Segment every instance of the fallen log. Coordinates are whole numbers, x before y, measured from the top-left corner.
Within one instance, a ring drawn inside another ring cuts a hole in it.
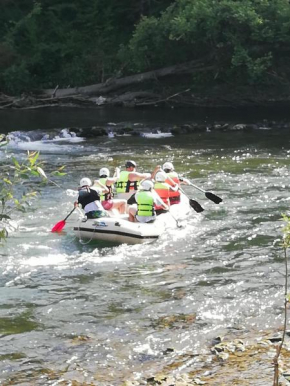
[[[147,72],[124,77],[122,78],[111,78],[106,81],[107,82],[82,87],[78,87],[62,89],[57,89],[59,88],[42,90],[43,94],[51,97],[55,96],[62,97],[76,95],[87,95],[85,96],[94,95],[107,94],[111,92],[125,87],[143,83],[147,81],[154,80],[165,77],[186,74],[191,74],[195,72],[207,71],[214,68],[213,64],[209,66],[204,65],[209,61],[209,57],[200,59],[164,68]]]

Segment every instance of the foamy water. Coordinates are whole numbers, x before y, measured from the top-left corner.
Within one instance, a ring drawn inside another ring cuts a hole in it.
[[[12,377],[35,385],[52,384],[42,369],[52,369],[57,380],[88,382],[99,385],[118,385],[127,380],[145,379],[162,370],[164,366],[179,358],[182,354],[199,353],[215,337],[223,334],[230,329],[248,328],[263,329],[279,326],[282,321],[281,308],[283,301],[283,256],[279,245],[281,238],[281,213],[287,213],[289,204],[287,181],[289,177],[289,152],[284,146],[287,140],[268,129],[256,133],[205,133],[173,138],[163,138],[162,146],[150,138],[130,137],[98,138],[82,144],[83,148],[75,148],[75,143],[66,143],[69,150],[62,152],[56,151],[54,143],[45,143],[43,158],[50,169],[65,164],[68,174],[55,180],[63,189],[49,184],[29,212],[15,219],[17,226],[2,249],[0,259],[2,305],[0,309],[1,345],[4,358],[0,363],[1,378],[7,380]],[[95,243],[83,244],[76,239],[71,229],[75,213],[68,220],[62,234],[50,233],[52,226],[65,218],[72,208],[79,179],[85,176],[96,179],[100,168],[106,166],[113,172],[115,166],[123,165],[127,158],[136,159],[139,171],[152,171],[156,165],[168,161],[174,162],[176,170],[205,190],[210,189],[223,198],[223,204],[216,205],[205,197],[203,193],[190,186],[183,187],[186,194],[201,203],[205,210],[201,215],[193,211],[181,219],[182,228],[168,229],[154,244],[113,246]],[[194,362],[180,364],[178,371],[194,371]],[[24,157],[18,150],[11,148],[9,154]],[[9,330],[7,321],[15,327]],[[172,348],[171,355],[163,354]]]

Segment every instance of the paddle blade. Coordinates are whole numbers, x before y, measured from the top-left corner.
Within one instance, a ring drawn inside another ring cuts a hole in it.
[[[189,199],[190,206],[198,213],[200,213],[204,211],[204,210],[200,204],[196,201],[192,199]]]
[[[211,192],[205,192],[205,196],[210,200],[214,202],[215,204],[219,204],[220,203],[223,201],[222,199]]]
[[[64,228],[65,224],[66,224],[64,220],[61,221],[54,225],[54,226],[51,230],[51,232],[59,232]]]

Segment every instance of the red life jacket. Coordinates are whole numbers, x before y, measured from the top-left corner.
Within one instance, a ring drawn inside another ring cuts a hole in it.
[[[167,176],[171,178],[166,180],[165,182],[169,184],[169,185],[173,187],[177,184],[180,186],[180,182],[178,176],[179,175],[175,172],[169,172],[171,173],[167,173]],[[180,192],[179,190],[175,191],[170,190],[169,192],[169,196],[170,204],[172,205],[180,203]],[[171,182],[170,179],[174,181],[174,183]]]
[[[160,182],[156,182],[154,185],[154,189],[166,205],[170,206],[169,196],[170,190],[170,186],[166,183]],[[164,209],[161,205],[156,205],[155,203],[155,210]]]

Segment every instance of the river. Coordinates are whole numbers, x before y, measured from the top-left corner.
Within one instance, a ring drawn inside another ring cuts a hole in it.
[[[46,385],[69,384],[73,381],[101,386],[120,385],[125,381],[143,380],[163,370],[166,365],[180,361],[174,371],[185,372],[192,371],[196,363],[181,358],[199,353],[215,338],[233,330],[278,328],[282,323],[284,280],[283,252],[280,247],[282,223],[280,214],[288,212],[289,198],[288,188],[290,157],[289,143],[290,135],[289,130],[276,130],[260,125],[256,130],[225,132],[215,130],[157,139],[134,136],[95,137],[83,141],[19,142],[7,150],[0,150],[0,167],[12,154],[21,160],[25,158],[25,150],[39,150],[47,171],[66,164],[66,176],[54,179],[64,190],[48,184],[38,199],[34,201],[31,210],[14,218],[17,227],[10,235],[0,254],[0,279],[1,293],[0,316],[0,380],[7,385]],[[186,194],[201,203],[205,210],[201,215],[193,211],[185,218],[181,219],[182,228],[170,229],[152,244],[116,246],[80,243],[73,235],[69,218],[63,233],[57,234],[49,232],[53,225],[64,218],[71,210],[74,197],[65,193],[65,189],[76,189],[81,177],[97,178],[99,167],[108,166],[112,172],[114,167],[124,165],[125,159],[135,159],[140,171],[152,171],[155,165],[172,160],[177,171],[205,190],[211,190],[223,199],[223,203],[216,205],[205,197],[203,193],[190,186],[184,187]],[[1,132],[41,130],[118,122],[142,123],[146,126],[155,127],[188,121],[213,119],[208,112],[201,114],[154,110],[127,112],[123,110],[108,111],[67,110],[48,112],[0,112]],[[254,122],[262,120],[264,116],[253,117],[252,113],[238,118]]]

